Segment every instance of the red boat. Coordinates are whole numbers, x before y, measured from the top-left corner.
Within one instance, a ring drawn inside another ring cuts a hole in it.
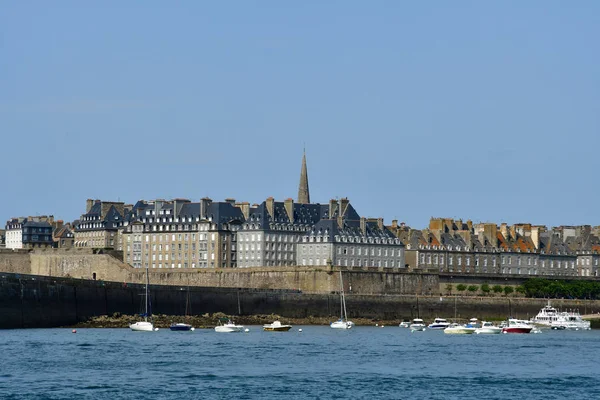
[[[528,324],[523,321],[515,319],[509,319],[507,325],[502,328],[502,333],[519,333],[523,334],[526,333],[530,333],[533,328],[532,326]]]

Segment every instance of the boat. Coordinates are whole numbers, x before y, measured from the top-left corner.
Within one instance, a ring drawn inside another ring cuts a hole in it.
[[[345,299],[343,281],[342,275],[342,271],[340,269],[340,319],[330,324],[330,327],[336,329],[351,329],[354,325],[353,321],[348,321],[347,316]]]
[[[220,319],[219,321],[219,325],[215,326],[214,330],[216,331],[214,332],[224,333],[241,332],[245,329],[243,325],[236,325],[232,320],[228,319],[227,318],[225,323],[224,319]]]
[[[502,328],[496,326],[491,323],[493,322],[483,321],[481,323],[481,327],[477,328],[476,327],[475,333],[478,334],[498,334],[502,333]]]
[[[195,329],[191,324],[187,323],[172,323],[169,327],[171,331],[194,331]],[[190,297],[189,286],[188,286],[186,295],[185,318],[187,320],[189,319]]]
[[[561,330],[567,329],[572,330],[587,330],[591,329],[591,323],[582,319],[580,314],[576,311],[561,312],[551,306],[550,301],[548,301],[547,305],[543,307],[537,315],[530,320],[536,324],[549,327],[552,329]]]
[[[139,321],[129,325],[130,329],[133,331],[143,331],[147,332],[158,331],[158,328],[155,328],[153,324],[151,310],[149,295],[149,281],[148,266],[146,266],[146,280],[144,296],[144,312],[140,315],[144,317],[144,321]],[[150,316],[150,321],[148,320]]]
[[[263,325],[263,330],[266,331],[288,331],[293,327],[290,325],[284,325],[279,321],[275,321],[271,324],[267,324]]]
[[[482,325],[477,318],[472,318],[468,321],[470,322],[466,325],[469,327],[478,328],[480,328]]]
[[[411,332],[418,331],[425,331],[426,327],[423,320],[419,318],[414,318],[410,326],[410,328]]]
[[[428,326],[429,329],[444,329],[450,326],[450,324],[446,319],[440,318],[435,318],[433,322],[430,324]]]
[[[475,333],[476,328],[471,327],[454,323],[444,329],[444,333],[447,334],[471,334]]]
[[[402,321],[399,325],[399,327],[404,328],[409,328],[410,326],[410,321]]]
[[[505,324],[502,329],[502,333],[506,334],[507,333],[514,333],[527,334],[531,332],[534,327],[526,323],[521,320],[510,318]]]

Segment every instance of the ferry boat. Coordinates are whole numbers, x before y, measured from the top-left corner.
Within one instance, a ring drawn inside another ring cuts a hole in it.
[[[440,318],[435,318],[433,322],[430,324],[428,326],[429,329],[444,329],[450,326],[450,324],[446,319]]]
[[[582,319],[580,314],[576,311],[561,312],[551,306],[550,301],[548,304],[542,308],[538,314],[531,321],[536,324],[546,326],[555,329],[586,330],[592,329],[590,322]]]

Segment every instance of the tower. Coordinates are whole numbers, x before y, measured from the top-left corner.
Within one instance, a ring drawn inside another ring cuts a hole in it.
[[[301,172],[299,185],[297,202],[301,204],[309,204],[310,202],[309,186],[308,179],[305,150],[303,154]]]

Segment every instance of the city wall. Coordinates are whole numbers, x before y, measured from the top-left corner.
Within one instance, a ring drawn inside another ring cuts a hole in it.
[[[141,312],[144,285],[17,274],[0,273],[0,328],[33,328],[69,326],[96,316],[118,313],[132,315]],[[528,318],[534,316],[545,303],[542,299],[436,296],[406,295],[369,295],[348,293],[346,300],[349,318],[369,318],[375,321],[397,321],[419,317],[429,320],[438,317],[467,319],[473,317],[498,320],[508,317]],[[218,288],[213,287],[189,287],[192,315],[221,312],[231,315],[279,315],[285,318],[329,317],[333,321],[339,314],[341,297],[336,293],[305,293],[287,290]],[[183,286],[150,285],[152,312],[156,314],[175,315],[184,315],[188,288]],[[553,300],[553,306],[563,309],[578,309],[582,314],[600,312],[600,301]]]

